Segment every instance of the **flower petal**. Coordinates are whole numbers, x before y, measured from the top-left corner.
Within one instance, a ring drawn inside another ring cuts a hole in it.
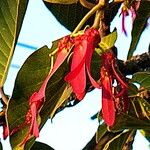
[[[69,37],[71,36],[67,36],[65,37],[59,42],[58,47],[58,51],[56,59],[52,70],[50,73],[50,76],[52,76],[55,72],[65,60],[70,52],[73,46],[73,40]]]
[[[81,38],[81,41],[77,41],[75,44],[72,60],[71,68],[71,72],[66,75],[65,80],[70,83],[74,92],[79,100],[83,99],[85,91],[86,83],[86,79],[85,64],[85,60],[87,45],[87,41],[83,39],[83,41]],[[79,38],[78,40],[80,40]]]
[[[102,67],[101,70],[101,77],[102,93],[102,112],[103,118],[105,122],[108,126],[112,126],[114,124],[115,120],[115,103],[113,97],[112,88],[112,84],[111,77],[108,76],[106,71],[104,67]]]
[[[38,124],[36,120],[37,115],[37,111],[36,104],[34,103],[30,106],[32,118],[31,121],[31,123],[29,131],[30,134],[35,136],[36,138],[39,137],[39,131]]]

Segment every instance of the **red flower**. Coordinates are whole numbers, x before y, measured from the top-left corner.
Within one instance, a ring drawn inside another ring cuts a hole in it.
[[[97,29],[88,28],[83,35],[78,35],[80,36],[75,37],[74,41],[75,43],[73,50],[73,54],[71,66],[71,70],[65,78],[66,81],[69,82],[72,87],[73,91],[75,94],[77,98],[77,99],[82,100],[85,94],[86,82],[86,72],[93,86],[99,88],[99,86],[96,82],[92,77],[90,71],[90,65],[92,57],[93,52],[95,48],[100,40],[99,33]]]
[[[107,51],[109,52],[106,52],[101,55],[102,61],[102,66],[100,71],[101,77],[102,96],[102,112],[103,118],[105,122],[108,126],[112,126],[115,122],[115,120],[116,112],[123,111],[121,110],[125,111],[128,109],[127,90],[128,86],[127,85],[122,78],[124,77],[116,70],[117,68],[116,60],[112,52],[111,51]],[[115,85],[116,83],[116,87]]]
[[[68,55],[70,51],[72,46],[72,42],[73,42],[70,37],[71,36],[66,36],[58,43],[57,56],[55,63],[51,71],[46,78],[40,88],[38,92],[34,92],[29,99],[29,109],[27,113],[25,118],[25,122],[21,124],[15,128],[10,132],[10,135],[14,134],[16,132],[27,125],[31,125],[30,126],[28,133],[24,139],[20,144],[20,146],[24,145],[27,141],[32,135],[36,137],[36,138],[39,137],[39,125],[37,121],[37,116],[39,113],[44,102],[45,94],[46,87],[48,82],[51,77],[56,71],[64,61]]]

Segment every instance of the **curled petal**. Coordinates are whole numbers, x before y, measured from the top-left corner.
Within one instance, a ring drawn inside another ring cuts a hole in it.
[[[114,124],[115,120],[115,103],[113,97],[112,88],[112,84],[111,77],[108,76],[106,71],[104,67],[102,67],[101,70],[101,77],[102,93],[102,112],[103,118],[105,122],[108,126],[112,126]]]
[[[35,104],[34,103],[30,106],[31,112],[31,117],[32,115],[31,123],[29,131],[30,134],[35,136],[36,138],[39,137],[39,131],[38,124],[36,120],[37,116],[37,109]]]
[[[66,74],[65,80],[70,83],[74,92],[79,100],[83,99],[85,89],[86,85],[86,79],[85,64],[86,48],[87,44],[86,46],[86,41],[84,40],[81,41],[83,42],[77,42],[79,43],[75,44],[73,56],[72,61],[71,67],[71,71],[67,76]]]

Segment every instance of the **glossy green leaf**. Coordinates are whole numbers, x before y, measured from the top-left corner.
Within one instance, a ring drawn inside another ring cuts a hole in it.
[[[52,3],[65,4],[70,4],[77,3],[79,1],[77,0],[43,0],[46,2]]]
[[[16,43],[19,33],[22,23],[23,19],[26,9],[28,1],[29,0],[0,0],[0,87],[2,87],[5,81],[9,67],[13,54]]]
[[[45,4],[47,7],[53,14],[60,23],[65,26],[68,30],[73,31],[78,24],[87,13],[88,13],[89,9],[86,8],[82,6],[79,2],[72,4],[69,5],[65,4],[64,5],[60,4],[54,4],[46,2],[45,3]],[[120,6],[120,3],[110,3],[106,10],[107,13],[105,14],[106,24],[111,24],[109,23],[113,20],[117,13]],[[84,29],[85,26],[88,25],[92,26],[93,24],[94,19],[95,15],[94,15],[90,17],[85,24],[82,29]],[[93,0],[90,0],[88,1],[93,3]]]
[[[109,130],[114,132],[115,130],[115,132],[118,131],[125,129],[149,129],[150,124],[150,120],[146,120],[135,117],[137,116],[132,116],[128,114],[122,113],[120,113],[116,120],[116,123],[113,127],[109,127]]]
[[[150,4],[149,0],[147,1],[148,0],[144,0],[140,2],[140,6],[137,12],[137,16],[135,20],[134,20],[132,32],[131,35],[132,33],[132,38],[130,46],[128,53],[128,59],[130,59],[131,58],[133,54],[136,49],[138,43],[140,39],[142,33],[146,27],[147,25],[147,21],[150,16]]]
[[[150,90],[150,72],[138,72],[134,74],[133,75],[132,80],[130,81],[134,82],[139,83],[141,87],[143,87],[148,90]]]
[[[72,88],[68,85],[67,84],[61,94],[61,96],[58,100],[54,106],[55,107],[51,109],[52,111],[50,113],[50,118],[54,118],[53,117],[58,109],[62,106],[65,101],[69,98],[72,92]]]
[[[129,147],[132,141],[133,142],[134,137],[136,132],[135,130],[128,130],[130,131],[126,131],[119,134],[113,138],[108,142],[107,143],[104,148],[104,150],[121,150],[128,149],[128,145]]]
[[[37,140],[33,145],[30,150],[55,150],[53,148],[46,144],[41,142],[37,142]]]
[[[96,49],[96,51],[98,54],[102,52],[103,51],[105,51],[113,47],[117,39],[117,31],[115,31],[106,36],[102,38],[100,43],[99,44],[100,49]]]

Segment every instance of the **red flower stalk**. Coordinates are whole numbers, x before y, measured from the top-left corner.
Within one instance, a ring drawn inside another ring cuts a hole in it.
[[[100,71],[101,77],[102,96],[102,112],[103,118],[105,122],[108,126],[110,126],[114,125],[115,121],[116,112],[118,111],[118,112],[123,110],[126,111],[128,107],[127,94],[127,90],[128,86],[127,85],[122,78],[122,75],[116,69],[117,63],[116,65],[116,60],[114,56],[112,51],[107,51],[109,52],[106,52],[101,55],[102,61],[102,66]],[[117,85],[115,87],[114,84],[115,81]],[[120,107],[121,104],[121,109]]]
[[[86,82],[86,72],[91,82],[94,87],[99,88],[99,84],[92,78],[90,71],[90,66],[93,52],[95,48],[100,40],[100,38],[98,30],[96,29],[88,28],[83,35],[78,35],[80,36],[75,37],[74,42],[75,42],[74,44],[72,60],[71,66],[71,70],[65,78],[66,81],[69,82],[72,87],[73,91],[75,94],[78,100],[82,100],[85,94]]]
[[[39,137],[39,125],[37,121],[37,116],[39,113],[44,102],[45,94],[46,87],[48,82],[51,77],[56,71],[64,61],[68,55],[72,46],[73,41],[71,40],[70,36],[66,36],[61,40],[60,41],[58,44],[57,57],[54,65],[51,71],[46,78],[40,88],[38,92],[34,92],[29,99],[29,109],[27,113],[25,118],[25,122],[21,124],[17,127],[13,129],[10,133],[10,135],[14,134],[16,132],[27,125],[31,125],[30,126],[28,133],[24,139],[20,144],[20,146],[24,145],[27,141],[32,135],[36,137],[36,138]]]

